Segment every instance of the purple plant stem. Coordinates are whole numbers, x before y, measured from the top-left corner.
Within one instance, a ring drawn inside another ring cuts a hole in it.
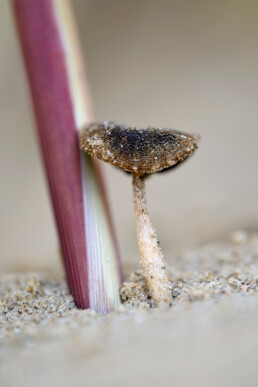
[[[43,159],[53,205],[69,287],[76,305],[80,308],[89,308],[89,295],[87,271],[87,262],[84,227],[82,189],[77,131],[69,87],[68,78],[65,60],[65,55],[54,14],[53,4],[51,0],[13,0],[13,7],[22,48],[33,101]]]

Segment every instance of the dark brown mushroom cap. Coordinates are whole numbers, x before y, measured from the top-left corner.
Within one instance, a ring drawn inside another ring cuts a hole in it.
[[[111,122],[103,123],[92,123],[81,132],[79,140],[80,148],[89,154],[123,169],[126,171],[141,175],[157,172],[174,166],[189,157],[198,146],[197,141],[193,136],[175,130],[154,128],[150,127],[145,129],[140,129],[123,125],[117,125]]]

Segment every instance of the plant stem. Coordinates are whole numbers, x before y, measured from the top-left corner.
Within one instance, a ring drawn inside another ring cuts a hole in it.
[[[92,113],[81,53],[71,6],[68,0],[12,0],[13,9],[26,67],[38,129],[39,139],[61,246],[62,254],[70,290],[76,304],[80,308],[91,308],[97,311],[106,313],[115,309],[119,302],[119,279],[121,279],[121,267],[107,208],[103,184],[98,164],[78,151],[78,132],[92,117]]]
[[[166,304],[171,304],[172,300],[172,297],[169,280],[166,268],[164,264],[163,257],[155,231],[149,217],[146,200],[145,189],[145,177],[133,174],[133,180],[134,202],[136,217],[136,224],[138,244],[139,248],[142,268],[146,278],[151,295],[157,305]]]

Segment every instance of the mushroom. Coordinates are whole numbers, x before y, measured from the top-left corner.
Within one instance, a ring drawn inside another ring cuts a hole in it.
[[[158,172],[173,167],[190,156],[197,147],[197,138],[193,136],[174,130],[148,127],[150,128],[140,129],[123,125],[117,125],[112,122],[105,122],[103,123],[92,123],[80,133],[79,143],[81,148],[87,153],[124,170],[132,174],[133,180],[134,203],[136,216],[137,235],[142,267],[150,293],[156,305],[171,304],[172,300],[172,296],[171,287],[166,267],[163,260],[163,255],[154,229],[148,213],[145,192],[145,178],[154,172]]]

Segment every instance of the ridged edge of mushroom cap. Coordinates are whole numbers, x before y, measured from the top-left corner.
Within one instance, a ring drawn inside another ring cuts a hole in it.
[[[87,153],[124,170],[139,175],[149,174],[173,167],[187,158],[198,148],[197,135],[191,135],[175,130],[149,127],[144,129],[140,129],[124,125],[119,125],[112,122],[105,122],[103,123],[92,123],[80,132],[79,139],[80,148]]]

